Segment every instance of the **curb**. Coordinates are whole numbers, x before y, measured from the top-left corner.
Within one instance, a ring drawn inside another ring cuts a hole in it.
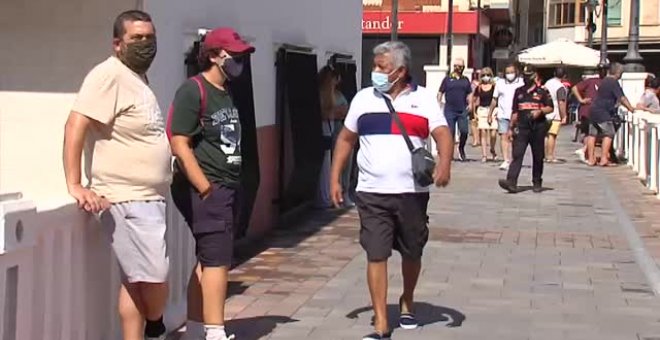
[[[651,255],[649,254],[630,217],[624,209],[608,181],[604,175],[600,177],[606,190],[606,195],[611,204],[621,228],[627,240],[637,262],[654,294],[660,297],[660,269]]]

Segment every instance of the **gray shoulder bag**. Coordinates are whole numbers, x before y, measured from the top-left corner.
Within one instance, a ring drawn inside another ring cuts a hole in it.
[[[435,170],[436,164],[433,155],[426,149],[422,147],[418,148],[415,148],[406,130],[392,104],[390,99],[383,95],[383,97],[404,139],[411,154],[412,170],[415,182],[422,187],[426,187],[434,183],[433,175]]]

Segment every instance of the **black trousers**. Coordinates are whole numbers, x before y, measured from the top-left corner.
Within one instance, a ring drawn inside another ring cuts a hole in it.
[[[543,164],[545,155],[545,139],[549,126],[547,122],[534,122],[532,123],[525,123],[520,125],[518,134],[514,135],[512,154],[512,161],[509,168],[507,176],[507,180],[511,183],[517,184],[527,147],[529,145],[531,148],[533,159],[532,174],[533,172],[533,184],[542,185]]]

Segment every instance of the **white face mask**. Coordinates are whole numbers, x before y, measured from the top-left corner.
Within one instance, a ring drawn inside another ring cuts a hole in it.
[[[484,76],[481,78],[483,82],[487,83],[491,81],[492,80],[491,76]]]
[[[512,81],[515,80],[516,76],[516,74],[514,73],[507,73],[505,76],[508,81]]]

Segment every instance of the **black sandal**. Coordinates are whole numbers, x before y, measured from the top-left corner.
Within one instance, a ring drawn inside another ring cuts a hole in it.
[[[367,335],[362,338],[362,340],[390,340],[392,332],[391,331],[387,331],[389,332],[383,333],[375,332]]]

